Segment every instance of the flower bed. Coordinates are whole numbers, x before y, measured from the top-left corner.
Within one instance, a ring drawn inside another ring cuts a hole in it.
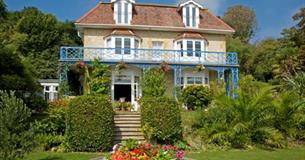
[[[184,156],[185,152],[181,150],[178,150],[177,146],[167,145],[162,145],[164,146],[158,145],[152,145],[148,143],[144,144],[138,144],[128,142],[120,146],[115,145],[117,146],[114,147],[114,152],[111,156],[111,160],[161,160],[159,159],[166,160],[171,160],[175,159],[178,160],[182,160]]]

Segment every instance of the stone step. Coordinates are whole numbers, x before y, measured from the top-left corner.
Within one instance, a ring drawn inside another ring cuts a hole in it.
[[[145,140],[144,136],[115,136],[114,139],[114,141],[121,141],[130,139],[141,140]]]
[[[141,124],[141,121],[120,121],[122,120],[118,121],[118,120],[113,122],[116,124]]]
[[[140,115],[140,112],[127,112],[117,111],[116,110],[115,115]]]
[[[142,131],[141,128],[127,128],[115,127],[114,130],[116,132],[141,132]]]
[[[122,123],[124,124],[118,123],[120,124],[115,124],[115,127],[118,128],[141,128],[141,124],[140,123],[136,124],[126,124]]]
[[[141,118],[139,117],[114,117],[114,121],[141,121]]]
[[[143,136],[145,135],[141,132],[116,132],[115,131],[114,136]]]
[[[139,115],[115,115],[114,118],[141,118],[141,116]]]

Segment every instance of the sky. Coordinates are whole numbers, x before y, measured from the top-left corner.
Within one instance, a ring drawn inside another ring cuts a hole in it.
[[[305,7],[305,0],[199,0],[203,6],[207,8],[212,11],[215,15],[219,16],[223,16],[223,15],[229,7],[240,4],[241,5],[248,6],[256,11],[259,28],[258,32],[251,42],[256,42],[266,38],[272,37],[277,38],[281,36],[281,33],[284,28],[288,28],[296,24],[292,19],[292,17],[300,8]],[[54,15],[59,19],[63,21],[66,20],[75,21],[87,12],[97,4],[100,0],[4,0],[9,10],[18,10],[22,9],[27,6],[34,6],[46,13],[50,13]],[[177,5],[179,2],[179,0],[136,0],[136,3],[147,3]],[[110,0],[102,0],[103,2],[107,2]]]

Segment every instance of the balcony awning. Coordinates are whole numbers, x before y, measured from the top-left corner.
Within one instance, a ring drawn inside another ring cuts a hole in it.
[[[191,32],[186,32],[182,33],[175,38],[175,40],[186,39],[197,39],[206,40],[206,38],[199,33]]]
[[[127,29],[114,29],[111,33],[104,37],[106,38],[110,36],[134,36],[140,39],[142,39],[131,30]]]

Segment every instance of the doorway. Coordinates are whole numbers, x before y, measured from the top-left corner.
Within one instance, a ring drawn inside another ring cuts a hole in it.
[[[119,101],[123,99],[126,101],[124,102],[131,102],[132,98],[131,99],[132,88],[131,90],[131,85],[125,84],[115,84],[114,87],[114,99],[115,101]]]

